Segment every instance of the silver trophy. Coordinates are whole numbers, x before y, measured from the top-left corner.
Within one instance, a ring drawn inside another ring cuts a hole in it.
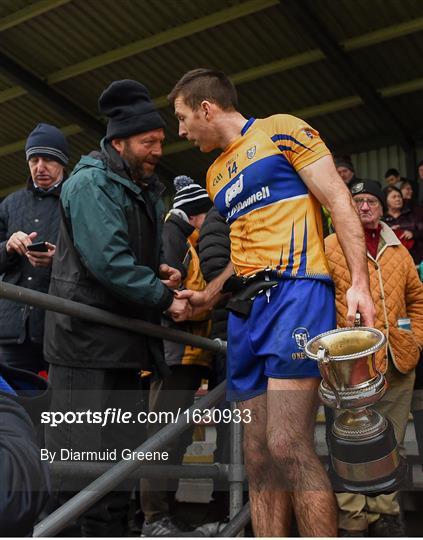
[[[398,451],[392,424],[379,413],[369,407],[378,401],[383,395],[387,386],[384,376],[375,367],[375,353],[385,345],[386,339],[382,332],[374,328],[360,327],[336,329],[319,335],[308,342],[304,350],[308,357],[318,361],[322,379],[319,389],[320,398],[325,405],[338,410],[344,410],[338,412],[329,435],[329,444],[336,489],[368,493],[391,490],[398,485],[405,473],[405,464]]]

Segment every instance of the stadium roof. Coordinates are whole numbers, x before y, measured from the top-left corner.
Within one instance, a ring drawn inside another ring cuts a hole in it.
[[[349,153],[397,143],[408,151],[410,169],[413,164],[413,148],[423,141],[423,1],[417,0],[213,0],[0,0],[0,196],[25,181],[27,170],[23,149],[28,133],[41,121],[56,124],[68,137],[72,151],[72,165],[83,154],[98,146],[98,140],[105,133],[104,121],[98,117],[97,97],[113,79],[132,78],[145,83],[167,122],[168,128],[161,173],[168,181],[173,175],[186,173],[201,181],[214,155],[203,155],[189,143],[178,138],[176,121],[165,96],[183,73],[196,67],[214,67],[228,73],[238,88],[241,110],[245,116],[261,117],[278,112],[287,112],[304,118],[319,130],[334,152]]]

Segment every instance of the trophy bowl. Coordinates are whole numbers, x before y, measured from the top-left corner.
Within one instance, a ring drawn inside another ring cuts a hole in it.
[[[352,492],[373,493],[396,489],[404,474],[405,462],[399,455],[392,424],[378,412],[369,407],[374,404],[382,397],[387,387],[384,376],[376,368],[375,353],[385,345],[386,339],[383,333],[377,329],[364,327],[353,327],[349,328],[339,328],[319,335],[308,341],[305,350],[308,357],[317,361],[322,378],[319,388],[319,397],[326,406],[336,409],[336,418],[330,431],[328,441],[336,488]]]

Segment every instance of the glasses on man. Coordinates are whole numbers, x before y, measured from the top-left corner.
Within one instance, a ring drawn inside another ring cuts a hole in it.
[[[376,199],[372,199],[357,197],[356,197],[353,199],[355,204],[359,207],[366,203],[371,207],[375,207],[377,206],[379,201]]]

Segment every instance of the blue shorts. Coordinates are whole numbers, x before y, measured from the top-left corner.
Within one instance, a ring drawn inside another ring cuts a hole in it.
[[[333,284],[322,280],[308,279],[280,279],[277,287],[271,289],[269,298],[263,293],[256,297],[249,316],[243,317],[230,313],[228,323],[227,399],[231,401],[241,401],[249,399],[266,392],[268,378],[296,379],[320,376],[317,362],[306,357],[304,350],[306,342],[313,337],[336,327],[336,315]]]

